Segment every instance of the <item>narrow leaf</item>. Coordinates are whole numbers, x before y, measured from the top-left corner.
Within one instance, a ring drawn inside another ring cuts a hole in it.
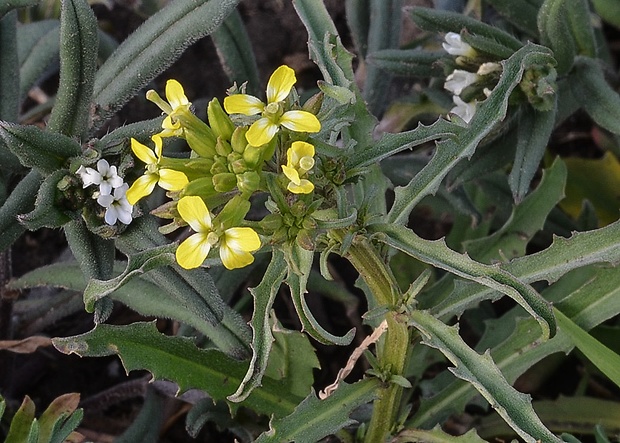
[[[538,14],[538,8],[534,5],[526,1],[523,1],[518,3],[511,0],[488,0],[488,3],[501,15],[521,30],[532,36],[538,36],[538,31],[536,18]]]
[[[88,131],[91,108],[91,102],[97,59],[98,33],[97,21],[93,12],[86,0],[62,0],[61,5],[60,48],[60,75],[59,86],[54,106],[48,124],[48,130],[85,139]]]
[[[54,399],[40,417],[38,421],[40,426],[39,437],[39,442],[63,442],[66,437],[76,428],[79,422],[70,430],[63,426],[74,415],[81,419],[82,410],[77,410],[80,398],[79,393],[69,393],[60,396]]]
[[[112,274],[115,250],[113,240],[104,239],[89,231],[85,224],[82,220],[76,220],[68,223],[64,226],[65,234],[70,248],[81,268],[86,278],[92,278],[105,279],[110,278]]]
[[[8,433],[5,440],[5,443],[21,443],[28,442],[33,427],[35,422],[35,403],[26,395],[20,407],[13,417]]]
[[[410,315],[413,325],[421,331],[424,337],[424,343],[442,352],[456,366],[450,369],[456,376],[472,384],[484,397],[505,421],[528,443],[545,442],[560,442],[561,440],[550,432],[542,423],[532,408],[530,396],[520,393],[510,386],[488,352],[481,355],[467,346],[458,333],[457,328],[447,326],[426,311],[414,311]]]
[[[472,429],[463,435],[453,436],[442,430],[440,425],[436,425],[433,429],[429,430],[417,429],[406,429],[398,433],[393,439],[393,443],[416,443],[420,442],[429,443],[485,443],[486,441],[481,438],[475,429]]]
[[[354,423],[349,417],[352,411],[358,407],[370,402],[375,398],[380,384],[378,380],[371,378],[350,385],[343,384],[330,396],[323,400],[319,400],[314,393],[309,396],[297,407],[293,413],[281,419],[272,421],[270,430],[264,433],[257,439],[255,443],[278,443],[286,441],[305,442],[314,442],[336,432],[349,424]]]
[[[72,337],[53,339],[54,345],[60,351],[67,354],[74,353],[83,357],[94,357],[112,355],[119,355],[127,372],[134,370],[146,369],[153,374],[154,378],[172,380],[178,384],[180,393],[192,388],[204,390],[214,401],[223,400],[234,392],[246,372],[247,364],[233,359],[219,351],[198,349],[188,338],[166,336],[158,332],[154,323],[136,323],[126,326],[117,326],[101,324],[88,333]],[[261,413],[282,416],[290,414],[300,399],[278,388],[278,382],[264,377],[262,387],[255,389],[243,404]]]
[[[19,0],[14,3],[6,0],[0,0],[0,47],[4,49],[0,53],[0,92],[2,99],[0,102],[0,120],[17,121],[19,107],[20,103],[19,98],[19,67],[17,49],[17,38],[16,34],[17,22],[17,15],[16,11],[11,12],[5,16],[3,15],[11,9],[19,5]]]
[[[377,66],[381,70],[386,71],[392,74],[408,78],[417,77],[440,77],[443,73],[443,68],[436,62],[447,54],[443,51],[437,51],[433,52],[417,49],[383,49],[369,53],[366,60],[368,64]]]
[[[94,87],[95,114],[93,122],[96,128],[102,124],[140,90],[175,61],[187,47],[199,39],[212,33],[235,8],[240,0],[179,0],[170,3],[147,20],[130,37],[126,39],[98,70]]]
[[[32,170],[17,184],[4,203],[0,208],[0,232],[3,232],[0,236],[0,251],[4,250],[8,247],[25,231],[25,227],[18,222],[18,215],[31,211],[34,205],[38,189],[41,183],[42,179],[41,175],[36,171]]]
[[[585,110],[596,123],[602,127],[615,134],[620,134],[620,126],[618,123],[620,120],[620,96],[608,83],[605,79],[603,72],[603,68],[599,61],[584,57],[580,57],[576,59],[574,73],[570,78],[570,84],[572,92],[578,99]]]
[[[530,184],[537,171],[546,149],[547,145],[555,124],[556,108],[555,105],[552,111],[540,111],[533,109],[529,109],[521,114],[518,124],[517,134],[518,140],[514,162],[508,180],[515,202],[519,203],[529,191]]]
[[[214,31],[211,36],[216,47],[219,59],[230,81],[239,84],[239,85],[247,81],[248,85],[247,93],[251,94],[257,94],[260,89],[259,75],[255,57],[245,26],[238,11],[234,10],[216,31]]]
[[[81,146],[74,140],[62,134],[49,132],[32,125],[18,125],[0,121],[0,137],[8,149],[19,158],[23,165],[35,169],[43,175],[48,175],[66,166],[70,158],[77,156],[81,153]]]
[[[574,38],[571,29],[568,9],[571,7],[572,0],[545,0],[540,9],[538,14],[537,21],[542,43],[551,48],[554,53],[554,57],[557,62],[557,70],[559,74],[566,74],[573,65],[577,50]]]
[[[564,331],[570,338],[577,348],[602,372],[620,388],[620,356],[593,337],[576,324],[568,317],[556,308],[554,312],[558,321],[558,326],[564,329]]]
[[[60,48],[60,29],[58,20],[44,20],[22,25],[18,28],[18,46],[20,66],[20,80],[19,89],[20,97],[23,99],[31,88],[37,83],[54,62],[58,60]]]
[[[45,178],[38,191],[34,208],[31,212],[18,216],[19,221],[28,229],[32,231],[45,227],[50,228],[59,228],[71,220],[72,214],[68,211],[60,210],[62,204],[58,198],[59,193],[58,184],[69,172],[67,169],[61,169],[54,172]]]
[[[462,131],[455,137],[443,140],[439,142],[434,156],[428,164],[406,187],[396,188],[396,194],[395,201],[388,215],[388,222],[403,224],[408,217],[411,210],[424,196],[435,193],[443,179],[458,162],[473,155],[479,143],[506,117],[508,106],[508,98],[511,92],[521,80],[524,71],[533,65],[540,64],[544,65],[551,64],[553,60],[549,49],[529,43],[515,53],[507,60],[503,62],[503,71],[498,84],[487,99],[481,103],[469,124],[466,131]]]
[[[282,253],[274,250],[271,262],[267,268],[261,282],[257,287],[250,289],[254,302],[254,309],[250,325],[253,332],[251,345],[253,353],[248,370],[235,393],[227,398],[231,401],[238,402],[245,400],[255,388],[259,386],[265,372],[274,338],[271,331],[269,316],[277,293],[285,276],[286,270],[286,262]]]

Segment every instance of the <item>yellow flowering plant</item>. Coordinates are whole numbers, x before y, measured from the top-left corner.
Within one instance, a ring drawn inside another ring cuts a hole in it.
[[[118,441],[181,441],[169,424],[184,414],[188,431],[195,439],[207,419],[216,423],[204,431],[210,441],[302,442],[471,441],[514,439],[557,443],[578,439],[563,434],[562,419],[605,441],[603,428],[589,431],[584,409],[602,411],[601,422],[612,423],[620,359],[611,345],[619,314],[620,244],[614,144],[620,132],[620,96],[609,82],[616,51],[592,17],[611,17],[602,1],[543,0],[512,9],[503,1],[473,2],[462,12],[403,6],[401,0],[342,2],[351,44],[346,49],[322,0],[294,0],[292,5],[307,33],[312,70],[294,54],[261,82],[243,18],[235,9],[240,0],[177,0],[168,3],[114,50],[86,0],[62,0],[60,22],[25,23],[13,8],[30,2],[5,2],[0,8],[0,347],[33,353],[33,343],[83,357],[119,356],[126,371],[147,370],[155,381],[130,380],[143,398],[143,410]],[[607,399],[564,397],[549,402],[520,393],[513,384],[543,365],[550,372],[575,347],[598,368],[582,377],[608,390]],[[14,412],[14,426],[0,428],[7,441],[77,441],[86,438],[72,433],[82,416],[75,395],[60,398],[37,420],[29,398]],[[590,145],[608,149],[600,177],[586,180],[596,198],[562,212],[564,194],[574,194],[579,158],[567,172],[563,159],[553,159],[576,122],[591,135]],[[24,231],[44,228],[64,237],[76,261],[51,264],[11,279],[11,246]],[[190,44],[210,33],[230,82],[199,84],[203,72],[182,63],[165,71]],[[13,369],[12,359],[1,359],[0,391],[8,396],[31,389]],[[84,400],[83,407],[131,391],[115,371],[108,371],[115,384],[106,395]],[[57,93],[36,73],[48,73],[58,39],[60,63]],[[403,13],[418,27],[415,41],[403,44]],[[45,284],[63,289],[43,296],[29,296],[25,290]],[[149,121],[136,114],[144,103],[162,115]],[[42,98],[42,89],[55,99],[34,108],[23,97]],[[106,323],[121,303],[141,315],[119,316]],[[463,423],[463,437],[447,433],[456,417]],[[147,90],[123,114],[111,119],[137,92]],[[68,337],[68,328],[93,324],[91,331]],[[16,403],[0,399],[0,415]],[[560,405],[572,415],[555,420]],[[36,125],[24,123],[51,109]],[[482,398],[498,416],[482,411]],[[125,117],[135,122],[114,128]],[[77,312],[82,303],[91,319]]]

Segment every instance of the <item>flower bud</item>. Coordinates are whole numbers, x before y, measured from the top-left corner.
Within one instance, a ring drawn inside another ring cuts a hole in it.
[[[209,102],[207,109],[207,113],[209,124],[217,137],[220,137],[227,141],[231,139],[235,127],[229,116],[225,113],[216,97]]]
[[[304,104],[302,108],[303,110],[311,113],[316,115],[320,111],[323,101],[324,96],[323,92],[318,92],[307,100]]]
[[[222,156],[226,156],[233,151],[229,143],[221,137],[218,137],[217,141],[215,145],[215,150],[218,155]]]
[[[231,145],[233,150],[238,153],[243,153],[248,145],[248,143],[245,135],[247,134],[248,127],[237,127],[232,134],[231,141]]]
[[[302,248],[309,251],[314,251],[315,247],[314,239],[312,237],[310,231],[305,229],[301,229],[297,234],[295,238],[296,243]]]
[[[255,171],[248,171],[237,175],[237,186],[240,192],[244,194],[250,194],[257,190],[260,184],[260,178],[259,174]]]
[[[243,153],[243,158],[245,162],[249,168],[255,168],[260,162],[262,158],[263,152],[262,148],[248,145]]]
[[[242,174],[248,170],[247,165],[240,154],[236,153],[232,153],[227,156],[229,168],[233,173],[238,174]]]
[[[275,214],[270,214],[264,217],[259,223],[260,227],[268,233],[274,233],[283,226],[283,222],[281,214],[277,214],[273,213]]]
[[[237,183],[237,179],[235,174],[228,172],[223,173],[219,173],[214,175],[212,179],[214,188],[217,192],[230,192],[236,187]]]

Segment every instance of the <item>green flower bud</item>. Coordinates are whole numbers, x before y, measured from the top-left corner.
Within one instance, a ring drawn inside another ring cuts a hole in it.
[[[215,147],[215,150],[219,156],[226,156],[233,151],[229,143],[221,137],[218,137]]]
[[[249,171],[237,175],[237,186],[239,190],[244,194],[250,194],[257,190],[260,184],[260,178],[259,174],[255,171]]]
[[[295,238],[296,243],[301,247],[306,250],[310,251],[314,251],[315,247],[315,242],[311,235],[310,231],[305,229],[301,229],[297,234]]]
[[[301,201],[297,201],[292,205],[290,209],[290,213],[296,218],[301,218],[305,216],[307,209],[307,207],[305,203]]]
[[[307,100],[303,105],[302,109],[316,115],[320,110],[323,102],[324,94],[323,92],[318,92]]]
[[[207,109],[207,113],[209,124],[216,136],[220,137],[225,140],[231,140],[232,135],[235,127],[229,116],[225,113],[216,97],[209,102]]]
[[[213,132],[206,124],[196,117],[195,117],[190,120],[194,123],[190,126],[184,126],[184,137],[192,150],[202,157],[211,158],[216,154],[215,147],[217,139]]]
[[[237,183],[237,179],[235,174],[227,172],[221,173],[215,174],[212,179],[214,188],[217,192],[230,192],[236,187]]]
[[[181,192],[181,196],[196,195],[203,197],[204,198],[217,193],[214,187],[213,181],[211,176],[205,176],[200,178],[190,181]]]
[[[240,154],[236,153],[231,153],[227,158],[229,166],[229,170],[230,170],[236,174],[241,174],[247,171],[248,169],[247,165]]]
[[[214,163],[210,169],[210,174],[213,175],[229,172],[228,167],[228,163],[225,157],[217,157]]]
[[[315,221],[313,217],[308,216],[303,219],[302,224],[303,229],[309,230],[313,230],[316,229],[317,225],[316,220]]]
[[[548,111],[552,109],[555,103],[555,96],[557,88],[556,82],[557,74],[556,70],[551,66],[535,66],[525,72],[519,85],[521,90],[525,93],[529,103],[536,109],[540,111]]]
[[[242,154],[245,150],[248,145],[248,143],[246,138],[246,134],[249,127],[237,127],[232,134],[231,141],[231,145],[233,150],[238,153]]]
[[[283,226],[283,222],[281,214],[269,214],[262,219],[259,223],[260,227],[268,233],[274,233],[278,230]]]
[[[256,168],[259,164],[262,159],[263,151],[261,148],[248,145],[243,153],[243,158],[249,168]]]

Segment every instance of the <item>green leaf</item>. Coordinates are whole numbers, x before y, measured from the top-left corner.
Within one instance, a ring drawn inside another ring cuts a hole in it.
[[[0,20],[6,14],[11,11],[15,9],[36,5],[40,0],[0,0]]]
[[[569,432],[573,434],[582,434],[591,435],[596,432],[595,428],[599,426],[611,436],[620,432],[620,405],[616,402],[597,398],[576,396],[568,397],[560,395],[556,400],[542,400],[533,402],[534,409],[544,423],[548,423],[549,428],[557,433],[564,432]],[[498,435],[507,436],[510,432],[505,424],[494,417],[490,416],[483,418],[476,428],[481,436],[489,440]]]
[[[396,49],[382,49],[370,53],[366,60],[369,65],[375,65],[381,70],[386,71],[392,74],[409,78],[414,77],[440,77],[443,73],[443,69],[436,62],[447,54],[443,51],[435,51],[431,52],[418,49],[408,49],[404,50]]]
[[[79,265],[84,275],[88,279],[93,278],[106,279],[112,276],[115,249],[113,240],[104,239],[89,231],[82,219],[72,221],[64,225],[65,234],[70,248]]]
[[[343,384],[330,396],[320,401],[313,392],[296,408],[294,412],[286,417],[271,422],[271,429],[259,436],[255,443],[278,443],[286,441],[309,442],[319,441],[323,438],[338,431],[349,424],[355,422],[348,417],[354,409],[371,401],[375,398],[380,384],[377,379],[371,378],[350,385]]]
[[[18,222],[18,215],[31,211],[33,208],[38,189],[42,181],[42,177],[37,171],[33,170],[18,183],[0,208],[0,232],[3,232],[0,236],[0,251],[6,250],[25,230],[25,227]]]
[[[58,60],[60,48],[60,28],[58,20],[41,20],[33,23],[23,24],[18,28],[18,36],[17,47],[19,52],[20,74],[19,94],[21,98],[24,98],[28,92],[41,78],[53,62]]]
[[[74,136],[84,140],[88,132],[91,109],[91,101],[97,60],[98,30],[96,17],[86,0],[62,0],[61,5],[60,46],[60,77],[58,90],[55,103],[47,126],[50,131],[57,132],[70,136]]]
[[[538,13],[537,21],[542,43],[549,47],[553,50],[555,58],[557,62],[557,70],[559,74],[565,74],[569,71],[573,64],[577,51],[574,39],[570,29],[568,8],[572,0],[545,0]]]
[[[384,49],[394,49],[398,47],[400,38],[400,29],[402,9],[402,0],[370,0],[370,19],[367,42],[369,54]],[[362,93],[370,112],[375,115],[381,115],[385,109],[386,103],[385,97],[391,82],[391,75],[375,65],[370,64],[366,65],[366,74]]]
[[[515,202],[519,203],[525,196],[529,192],[530,184],[537,171],[546,149],[547,145],[555,124],[556,107],[555,105],[552,111],[540,111],[533,109],[529,109],[522,114],[518,124],[517,137],[518,138],[514,162],[508,180]]]
[[[260,88],[260,84],[257,64],[245,26],[238,11],[234,9],[232,12],[219,28],[214,31],[211,36],[216,47],[219,59],[230,81],[239,84],[246,82],[248,83],[247,93],[251,94],[258,95]]]
[[[251,339],[251,332],[245,320],[222,300],[212,279],[206,269],[202,268],[191,270],[186,270],[174,265],[154,269],[149,272],[148,279],[168,293],[174,295],[177,303],[186,304],[190,306],[204,306],[196,312],[197,316],[203,310],[214,313],[221,313],[221,322],[213,326],[207,322],[204,327],[211,327],[208,336],[219,349],[236,358],[240,359],[249,357],[249,343]],[[155,248],[169,244],[169,240],[159,233],[157,223],[154,217],[144,216],[133,221],[120,238],[116,239],[116,245],[119,250],[129,256],[140,253],[151,248]]]
[[[487,263],[499,261],[505,261],[525,255],[527,245],[534,235],[543,228],[546,219],[549,213],[564,196],[564,187],[566,180],[566,168],[562,160],[556,159],[552,166],[544,171],[542,180],[536,190],[531,194],[520,204],[515,206],[510,217],[502,227],[489,236],[465,243],[465,250],[475,260]]]
[[[2,98],[0,102],[0,120],[17,121],[19,107],[20,103],[19,98],[19,67],[17,49],[17,38],[16,34],[17,20],[17,16],[16,12],[12,12],[3,17],[6,12],[14,7],[15,3],[10,2],[6,0],[0,0],[0,47],[4,49],[0,53],[0,94]]]
[[[523,45],[519,40],[497,27],[489,25],[459,13],[434,9],[418,7],[410,8],[411,17],[415,24],[424,30],[434,32],[452,32],[459,33],[464,29],[470,34],[486,37],[490,41],[494,41],[502,47],[504,51],[512,53],[520,49]]]
[[[450,369],[456,376],[472,384],[483,396],[503,419],[528,443],[545,442],[560,442],[561,440],[550,432],[542,423],[533,410],[530,396],[520,393],[510,386],[488,352],[481,355],[467,346],[460,336],[456,327],[449,327],[426,311],[415,311],[410,314],[410,318],[414,326],[421,331],[424,337],[423,343],[439,350],[456,366]]]
[[[558,326],[564,329],[564,331],[579,350],[600,370],[613,382],[620,388],[620,355],[614,352],[590,335],[559,310],[555,308],[554,312],[558,321]]]
[[[592,0],[593,5],[596,12],[602,19],[615,26],[615,27],[620,28],[620,5],[617,1],[613,0]]]
[[[82,418],[83,414],[82,409],[77,409],[80,399],[80,395],[76,393],[68,393],[60,396],[54,399],[40,417],[38,421],[40,426],[39,437],[39,442],[50,443],[60,443],[64,442],[71,432],[75,430]]]
[[[28,229],[32,231],[45,227],[52,228],[57,228],[62,226],[71,220],[70,215],[59,207],[59,194],[58,183],[70,172],[65,169],[61,169],[54,172],[45,178],[39,189],[33,210],[29,213],[18,216],[19,221]]]
[[[529,34],[529,35],[537,37],[538,33],[537,23],[538,7],[530,2],[526,1],[516,2],[512,0],[488,0],[488,3],[501,15],[521,30]]]
[[[178,383],[180,393],[193,388],[206,391],[214,401],[223,400],[234,392],[246,372],[247,364],[231,358],[219,351],[198,349],[189,338],[166,336],[158,332],[154,323],[136,323],[126,326],[117,326],[101,324],[88,333],[72,337],[52,339],[54,346],[61,352],[68,354],[74,353],[83,357],[95,357],[113,355],[119,355],[127,372],[134,370],[145,369],[152,373],[155,379],[167,379]],[[281,389],[278,382],[264,377],[261,387],[254,390],[250,396],[245,400],[244,405],[262,414],[281,416],[290,414],[300,399]]]
[[[585,110],[596,123],[602,127],[615,134],[620,134],[620,126],[617,121],[620,121],[620,96],[608,83],[605,79],[602,66],[599,61],[584,57],[580,57],[576,59],[574,73],[569,77],[571,90],[582,105]]]
[[[146,391],[146,395],[141,409],[139,413],[122,435],[115,439],[115,443],[128,443],[157,441],[160,435],[161,429],[164,424],[165,414],[166,397],[160,394],[153,388],[149,387]]]
[[[254,303],[254,308],[250,325],[253,331],[251,346],[253,353],[248,370],[235,393],[227,398],[232,402],[242,402],[260,384],[266,369],[274,338],[272,334],[269,317],[275,297],[279,290],[286,273],[286,263],[283,252],[274,250],[272,259],[260,283],[257,287],[250,289]]]
[[[368,39],[370,23],[370,0],[345,0],[345,14],[348,26],[357,52],[362,58],[366,58],[368,47]]]
[[[32,434],[36,432],[35,417],[35,403],[26,395],[20,407],[13,417],[8,433],[5,440],[5,443],[20,443],[29,442]]]
[[[592,267],[577,270],[567,275],[543,292],[543,296],[553,302],[559,310],[584,329],[588,330],[620,313],[620,299],[618,295],[620,286],[620,268],[600,268]],[[510,316],[506,315],[496,320],[492,320],[478,346],[479,350],[492,347],[492,357],[509,382],[513,382],[534,364],[549,355],[560,352],[568,353],[575,345],[561,327],[554,338],[544,343],[540,343],[534,320],[521,318],[522,313],[515,309]],[[431,426],[450,411],[457,412],[463,409],[476,393],[470,385],[462,381],[439,385],[436,390],[437,394],[423,401],[419,411],[411,421],[410,426]],[[511,321],[514,326],[505,334],[499,334]]]
[[[551,306],[530,286],[523,283],[509,273],[495,266],[481,264],[471,259],[448,248],[444,240],[430,241],[419,238],[413,231],[398,225],[377,224],[369,226],[369,232],[382,233],[377,239],[417,259],[450,272],[458,276],[471,280],[499,291],[511,297],[536,319],[542,329],[543,339],[548,339],[556,333],[555,321]]]
[[[290,287],[292,300],[303,329],[306,332],[313,338],[322,344],[346,346],[351,343],[355,335],[355,329],[353,328],[347,332],[347,334],[341,337],[333,335],[324,329],[318,322],[313,315],[305,299],[306,288],[312,265],[314,252],[305,250],[294,242],[287,256],[289,267],[286,283]]]
[[[429,443],[485,443],[486,441],[481,438],[475,429],[471,429],[465,434],[457,436],[450,435],[441,429],[440,425],[436,425],[433,429],[429,430],[415,429],[407,429],[400,431],[397,435],[393,437],[392,443],[416,443],[420,442]]]
[[[48,175],[68,165],[68,159],[77,156],[81,153],[81,146],[74,140],[62,134],[45,131],[33,125],[18,125],[0,121],[0,137],[11,152],[16,155],[24,166],[34,168],[43,175]]]
[[[186,48],[199,39],[214,32],[217,28],[235,8],[239,0],[179,0],[170,3],[151,17],[120,45],[98,70],[95,81],[94,90],[95,113],[93,123],[95,127],[99,127],[141,89],[174,62]]]
[[[487,99],[481,103],[466,130],[457,132],[456,137],[444,139],[437,143],[437,148],[435,154],[428,164],[420,173],[416,175],[406,187],[395,188],[395,201],[386,219],[391,223],[404,224],[413,208],[425,196],[436,192],[441,182],[451,169],[460,161],[473,155],[479,143],[496,128],[496,127],[506,116],[508,108],[508,98],[513,89],[519,84],[525,70],[534,65],[544,65],[551,64],[553,60],[548,48],[529,43],[516,52],[507,60],[503,62],[503,71],[498,84]]]

